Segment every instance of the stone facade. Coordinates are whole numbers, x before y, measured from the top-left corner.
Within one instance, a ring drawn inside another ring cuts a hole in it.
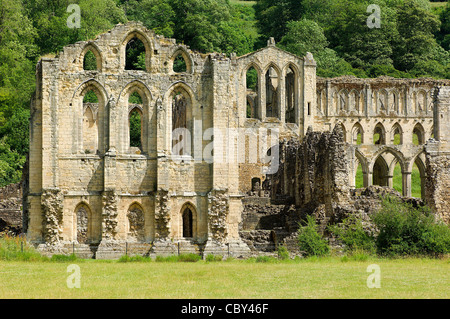
[[[436,87],[448,88],[443,81],[378,79],[367,80],[352,78],[316,79],[316,64],[311,54],[299,57],[277,48],[272,38],[264,48],[240,57],[215,53],[203,54],[156,34],[139,23],[132,22],[116,27],[91,41],[82,41],[65,47],[56,58],[41,58],[36,67],[36,93],[33,98],[31,112],[29,168],[24,211],[28,239],[46,251],[55,251],[54,247],[67,252],[76,248],[88,257],[111,258],[124,254],[124,248],[139,254],[169,254],[179,251],[242,255],[248,254],[249,248],[240,235],[245,198],[249,195],[267,197],[270,191],[270,180],[266,177],[278,170],[278,140],[283,139],[300,141],[306,136],[334,146],[326,159],[329,171],[310,174],[311,163],[305,163],[304,170],[293,175],[284,162],[279,163],[290,178],[301,179],[322,178],[317,189],[304,189],[301,196],[322,196],[325,204],[345,199],[354,185],[355,163],[361,161],[367,187],[372,184],[375,161],[382,156],[389,168],[381,178],[390,186],[389,169],[395,161],[400,161],[405,181],[404,195],[410,195],[410,175],[412,163],[420,161],[424,179],[445,180],[439,167],[443,150],[449,150],[437,137],[449,136],[447,124],[433,125],[442,111],[448,117],[447,98],[440,93],[432,94]],[[143,42],[146,70],[126,69],[126,48],[130,40]],[[132,145],[130,112],[138,112],[141,122],[139,147]],[[97,60],[97,70],[83,70],[83,58],[88,51],[93,52]],[[174,60],[180,56],[185,60],[185,71],[174,72]],[[433,131],[437,146],[427,151],[426,141]],[[254,87],[249,87],[247,74],[255,69],[256,81]],[[370,132],[380,131],[380,143],[374,145]],[[402,143],[394,146],[391,142],[399,130]],[[355,134],[358,128],[364,143],[356,145]],[[412,133],[419,135],[420,145],[412,144]],[[285,187],[299,201],[298,189]],[[322,136],[311,134],[312,130],[330,132]],[[434,169],[424,170],[428,162],[437,163]],[[94,101],[84,100],[91,92],[97,97]],[[129,99],[136,92],[140,98],[138,103]]]

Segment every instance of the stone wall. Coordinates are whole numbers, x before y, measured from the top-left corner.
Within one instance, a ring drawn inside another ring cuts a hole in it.
[[[7,230],[11,231],[17,234],[21,232],[22,228],[22,185],[19,183],[8,185],[0,189],[0,232]]]

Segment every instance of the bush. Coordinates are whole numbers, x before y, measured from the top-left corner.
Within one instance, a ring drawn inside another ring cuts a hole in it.
[[[373,216],[372,218],[379,232],[375,242],[378,254],[388,256],[425,255],[437,257],[446,254],[450,252],[450,228],[446,225],[435,220],[435,217],[427,207],[414,208],[411,204],[401,202],[398,198],[384,197],[382,203],[382,209]]]
[[[205,258],[206,261],[209,262],[222,261],[223,257],[220,255],[218,255],[208,254]]]
[[[5,235],[0,238],[0,260],[9,260],[32,261],[44,259],[32,246],[27,245],[26,240],[22,238]]]
[[[168,257],[156,256],[155,262],[196,262],[200,260],[201,260],[201,256],[198,255],[193,253],[188,253],[190,254],[185,254],[166,256]]]
[[[124,255],[119,258],[118,262],[150,262],[152,259],[148,257],[144,257],[139,255],[133,256]]]
[[[362,220],[358,218],[354,215],[351,215],[342,221],[344,222],[340,225],[336,225],[328,226],[329,231],[336,235],[339,240],[344,244],[344,251],[348,252],[357,251],[364,251],[368,253],[375,253],[376,249],[374,235],[368,231],[363,227]]]
[[[300,227],[298,231],[298,241],[300,250],[304,252],[305,256],[323,256],[328,254],[330,249],[326,240],[322,238],[318,231],[318,227],[313,216],[307,216],[306,224],[305,226],[299,225]]]
[[[52,255],[52,258],[51,256],[50,261],[58,262],[62,262],[75,261],[77,260],[77,258],[75,254],[66,255],[58,254],[54,254],[56,255]]]
[[[269,256],[258,256],[255,261],[258,263],[277,262],[276,261],[278,260],[276,258]]]
[[[279,245],[278,248],[278,258],[282,260],[286,260],[290,258],[289,252],[285,246],[281,245]]]
[[[178,261],[183,262],[196,262],[200,260],[201,260],[201,256],[193,253],[188,253],[190,254],[180,254],[178,257]]]

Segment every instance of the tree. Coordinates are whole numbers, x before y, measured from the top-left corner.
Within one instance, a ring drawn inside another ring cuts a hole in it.
[[[438,31],[440,24],[438,18],[417,1],[412,0],[408,0],[398,7],[397,12],[397,27],[399,35],[398,41],[395,42],[393,60],[394,58],[394,66],[400,70],[409,70],[413,68],[417,62],[422,59],[432,50],[436,43],[433,35]]]

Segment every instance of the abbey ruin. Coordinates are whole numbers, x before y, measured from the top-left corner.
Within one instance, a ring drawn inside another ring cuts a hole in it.
[[[422,197],[438,216],[450,223],[450,81],[427,79],[396,79],[392,78],[362,79],[347,77],[327,79],[316,77],[316,64],[311,53],[301,58],[280,49],[270,38],[266,47],[240,57],[217,53],[203,54],[156,34],[139,23],[132,22],[116,27],[92,40],[66,46],[56,58],[41,58],[36,69],[36,90],[31,109],[29,166],[24,194],[24,229],[29,240],[45,253],[71,253],[75,248],[78,255],[90,258],[118,258],[126,252],[146,255],[173,254],[180,250],[193,253],[246,256],[257,246],[255,237],[287,238],[300,208],[314,204],[312,210],[330,218],[340,210],[355,211],[359,195],[355,193],[355,177],[358,163],[362,168],[365,193],[374,185],[392,187],[394,166],[400,163],[403,197],[411,197],[411,173],[414,163],[420,170]],[[130,69],[126,60],[127,43],[141,41],[145,54],[145,70]],[[284,218],[282,225],[262,219],[256,210],[263,206]],[[130,129],[131,114],[136,114],[140,124],[140,142],[133,145]],[[95,55],[96,70],[84,70],[83,61],[88,52]],[[247,83],[249,70],[256,76],[254,86]],[[176,68],[181,58],[184,69]],[[270,227],[261,227],[267,221]],[[276,204],[291,203],[282,207]]]

